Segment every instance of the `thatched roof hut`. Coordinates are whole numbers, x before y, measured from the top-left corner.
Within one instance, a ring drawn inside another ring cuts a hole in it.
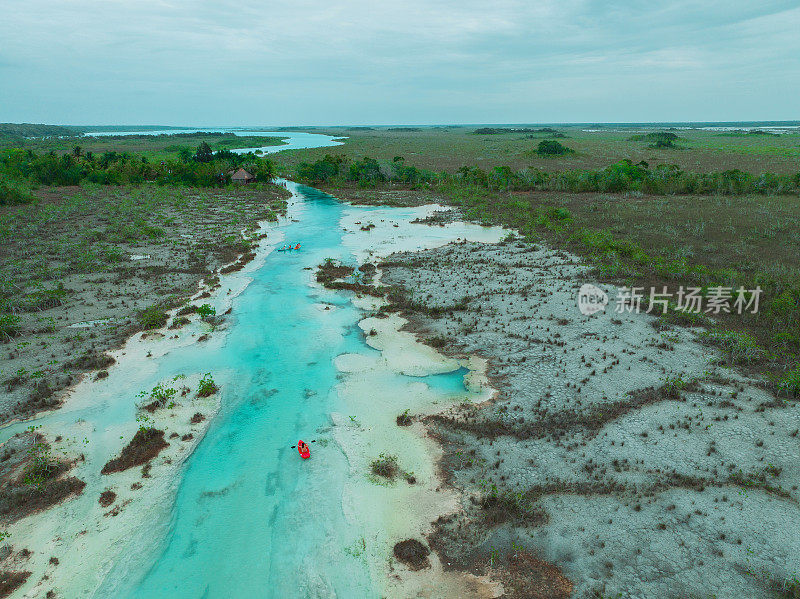
[[[255,181],[255,176],[249,172],[242,168],[240,168],[231,176],[231,180],[236,183],[250,183]]]

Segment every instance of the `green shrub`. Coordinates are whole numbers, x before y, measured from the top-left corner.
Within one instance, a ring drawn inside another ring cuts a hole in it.
[[[139,408],[144,408],[152,411],[156,408],[161,408],[169,404],[172,405],[173,401],[172,401],[178,390],[165,386],[159,383],[151,390],[149,394],[144,390],[137,395],[143,400],[143,404],[139,404]],[[144,402],[149,402],[146,406]]]
[[[399,471],[398,460],[396,456],[381,453],[378,458],[372,461],[370,465],[370,469],[373,475],[382,477],[388,479],[392,479],[396,477]]]
[[[800,365],[799,365],[786,374],[779,383],[778,387],[780,392],[783,392],[792,397],[800,397]]]
[[[138,319],[140,326],[145,330],[159,329],[166,325],[168,317],[165,310],[159,305],[153,305],[139,312]]]
[[[197,307],[197,313],[203,318],[211,317],[216,315],[216,309],[207,303]]]
[[[14,314],[7,313],[9,314],[0,314],[0,340],[4,340],[7,341],[20,334],[20,317]]]
[[[4,182],[0,182],[0,206],[5,205],[19,205],[31,203],[36,199],[27,191],[18,187],[10,185]]]
[[[699,337],[721,348],[728,356],[730,362],[736,364],[749,364],[756,361],[763,356],[764,352],[754,337],[748,333],[734,331],[716,330],[700,333]]]
[[[41,490],[46,484],[57,472],[59,467],[59,463],[53,459],[50,452],[50,448],[46,443],[36,442],[32,446],[27,452],[30,457],[30,461],[26,467],[23,479],[25,483],[35,487],[36,489]]]
[[[218,391],[218,387],[215,383],[212,377],[211,373],[206,373],[201,379],[198,386],[198,390],[197,395],[200,397],[206,397],[212,395]]]
[[[574,153],[574,150],[571,149],[554,140],[544,140],[538,143],[536,152],[541,156],[554,156]]]

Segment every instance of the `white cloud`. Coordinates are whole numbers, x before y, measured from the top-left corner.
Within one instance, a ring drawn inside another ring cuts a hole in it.
[[[800,92],[800,10],[785,0],[755,4],[741,0],[690,2],[560,0],[480,2],[476,0],[387,2],[349,0],[333,3],[316,0],[244,0],[233,4],[207,0],[4,0],[0,27],[0,120],[201,124],[243,123],[471,122],[798,118],[792,98]]]

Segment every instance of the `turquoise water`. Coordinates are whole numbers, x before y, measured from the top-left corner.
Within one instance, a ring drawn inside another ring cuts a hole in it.
[[[215,350],[196,345],[178,349],[161,358],[153,380],[183,372],[225,372],[221,411],[195,452],[187,461],[166,528],[143,531],[142,545],[155,541],[146,535],[164,536],[144,559],[120,560],[108,575],[98,596],[139,598],[306,597],[378,597],[377,581],[370,580],[367,564],[344,551],[362,534],[356,523],[346,521],[342,508],[342,489],[349,471],[347,460],[330,435],[330,413],[343,410],[335,388],[338,380],[333,358],[342,353],[373,354],[356,323],[364,316],[345,296],[308,285],[313,272],[305,269],[332,255],[342,256],[342,230],[338,223],[345,206],[321,191],[288,183],[299,192],[298,221],[281,225],[287,240],[303,242],[302,252],[272,253],[244,292],[234,300],[231,325],[223,346]],[[463,391],[463,368],[450,373],[417,379],[399,376],[389,384],[401,386],[422,379],[443,396]],[[293,447],[298,438],[313,440],[311,460],[301,461]],[[320,311],[320,302],[336,305],[332,311]]]
[[[140,131],[104,131],[92,132],[88,135],[97,136],[161,135],[171,135],[202,132],[232,133],[236,135],[258,137],[262,136],[282,138],[283,145],[244,148],[231,150],[236,153],[245,153],[260,150],[264,153],[272,153],[289,150],[325,147],[343,145],[334,137],[321,134],[301,132],[259,131],[244,130],[240,128],[210,128],[205,128],[170,130]]]

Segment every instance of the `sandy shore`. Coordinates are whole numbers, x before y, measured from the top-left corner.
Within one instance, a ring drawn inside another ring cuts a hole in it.
[[[485,375],[486,362],[478,357],[449,357],[418,341],[414,335],[402,330],[408,322],[396,314],[385,317],[367,317],[359,322],[367,344],[380,353],[376,356],[345,354],[338,357],[335,363],[343,378],[337,390],[348,412],[332,414],[334,438],[347,457],[351,468],[343,499],[344,511],[354,526],[364,530],[362,545],[351,549],[371,565],[373,580],[380,581],[387,597],[499,597],[503,587],[486,577],[449,571],[435,553],[430,555],[430,567],[414,572],[392,556],[393,545],[408,538],[422,539],[432,532],[431,523],[443,514],[455,512],[460,506],[460,494],[455,488],[444,486],[437,468],[443,450],[418,421],[407,427],[399,427],[395,418],[406,410],[417,419],[459,403],[484,403],[495,393]],[[354,253],[360,263],[378,260],[401,248],[419,250],[440,246],[456,239],[472,239],[484,242],[496,242],[506,233],[501,229],[453,223],[445,227],[433,227],[411,222],[423,220],[442,209],[437,204],[403,210],[403,219],[392,209],[375,210],[367,217],[346,214],[341,223],[346,231],[345,246]],[[429,387],[422,377],[456,371],[462,368],[469,368],[463,391],[446,394]],[[370,474],[370,463],[382,454],[396,456],[402,474],[391,482]],[[356,296],[352,301],[358,308],[375,313],[386,301],[369,296]],[[419,378],[398,380],[398,375]],[[378,271],[375,284],[381,283]]]
[[[24,517],[4,527],[12,553],[2,564],[9,570],[30,572],[26,582],[13,597],[43,597],[51,590],[59,597],[92,596],[112,567],[124,571],[127,564],[135,564],[156,550],[167,530],[169,513],[180,478],[180,468],[203,437],[224,399],[226,379],[231,373],[210,371],[220,391],[207,397],[199,397],[197,391],[202,372],[186,373],[184,378],[152,379],[158,359],[171,351],[200,342],[213,349],[224,342],[225,321],[213,327],[192,312],[183,326],[132,335],[122,347],[109,353],[114,360],[105,378],[86,377],[67,393],[61,408],[33,422],[13,425],[3,430],[4,439],[33,423],[51,444],[53,451],[77,463],[70,473],[87,483],[81,494],[47,510]],[[282,240],[282,233],[263,222],[252,238],[257,241],[254,258],[241,268],[213,279],[210,285],[202,285],[191,299],[195,304],[209,303],[219,316],[227,313],[233,301],[252,281],[250,273],[260,268],[275,245]],[[167,445],[145,468],[139,467],[101,476],[102,466],[132,439],[140,425],[164,431]],[[119,395],[118,389],[137,389],[137,381],[145,380],[177,391],[171,403],[150,414],[136,408],[150,400],[135,397],[135,392]],[[143,535],[150,544],[130,544],[144,526],[152,527],[152,534]],[[109,491],[116,495],[111,503],[100,505],[101,494]],[[177,309],[169,311],[170,322],[176,319]]]
[[[384,268],[384,282],[406,288],[404,316],[423,339],[436,339],[446,355],[481,355],[489,361],[488,376],[499,392],[498,400],[478,407],[461,405],[427,420],[427,426],[445,445],[443,464],[455,489],[462,490],[460,512],[439,520],[429,540],[444,561],[476,575],[494,571],[510,596],[573,596],[674,597],[755,597],[795,587],[800,565],[800,511],[798,507],[800,407],[771,397],[763,381],[749,379],[730,367],[719,353],[699,343],[693,330],[678,328],[647,314],[615,314],[613,288],[605,287],[612,300],[608,311],[589,317],[578,312],[576,298],[581,283],[593,282],[590,271],[567,253],[521,243],[487,245],[468,243],[390,257]]]

